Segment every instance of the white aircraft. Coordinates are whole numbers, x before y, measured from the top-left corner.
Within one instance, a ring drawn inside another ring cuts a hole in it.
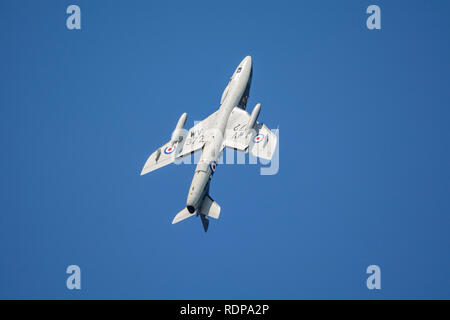
[[[258,103],[254,108],[251,115],[245,111],[250,89],[252,77],[252,58],[248,56],[242,60],[229,81],[222,95],[219,109],[202,121],[198,123],[188,131],[184,129],[187,114],[183,113],[179,119],[170,141],[163,145],[150,155],[142,170],[141,175],[148,173],[202,149],[201,156],[196,168],[187,199],[186,207],[173,218],[172,225],[192,216],[200,216],[205,232],[208,230],[209,216],[218,220],[221,208],[209,195],[210,182],[216,168],[219,157],[225,147],[232,148],[268,160],[272,158],[277,142],[277,136],[273,133],[263,124],[256,122],[262,106]]]

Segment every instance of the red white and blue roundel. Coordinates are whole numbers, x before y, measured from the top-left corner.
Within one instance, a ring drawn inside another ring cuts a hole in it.
[[[165,154],[171,154],[174,150],[175,152],[176,147],[177,146],[169,146],[165,148],[164,151]]]
[[[264,140],[264,135],[262,134],[258,134],[258,135],[253,138],[255,139],[253,139],[255,143],[258,143]]]
[[[213,175],[214,171],[215,172],[217,165],[215,161],[212,161],[210,164],[210,167]]]

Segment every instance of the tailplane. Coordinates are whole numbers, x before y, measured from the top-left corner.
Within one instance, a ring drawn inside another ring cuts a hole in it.
[[[202,205],[200,209],[200,214],[205,215],[203,216],[211,217],[217,219],[218,219],[220,214],[221,208],[218,204],[218,203],[213,200],[209,195],[206,195],[203,201]]]
[[[199,211],[203,227],[205,232],[207,232],[209,224],[209,218],[211,217],[217,219],[219,218],[221,208],[220,207],[209,195],[206,195],[204,199],[201,207]]]
[[[184,220],[192,216],[196,215],[200,215],[200,216],[205,233],[208,229],[209,223],[209,218],[219,219],[221,208],[209,195],[206,195],[200,208],[191,214],[186,207],[178,213],[173,219],[172,224],[174,224]]]
[[[194,216],[194,214],[192,214],[186,209],[188,208],[185,208],[179,212],[174,218],[172,222],[172,224],[174,224],[186,219],[190,217],[190,216]]]

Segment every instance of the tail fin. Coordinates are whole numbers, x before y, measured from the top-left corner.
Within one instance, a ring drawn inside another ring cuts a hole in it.
[[[205,232],[207,232],[209,224],[209,220],[208,217],[202,214],[201,216],[200,214],[201,221]]]
[[[177,214],[174,218],[172,222],[172,224],[174,224],[186,219],[190,217],[195,215],[188,212],[187,208],[185,208]]]

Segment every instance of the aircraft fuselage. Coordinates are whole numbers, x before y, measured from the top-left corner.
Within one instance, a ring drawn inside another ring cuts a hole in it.
[[[223,139],[229,118],[232,111],[235,107],[240,107],[244,109],[248,98],[252,75],[252,60],[250,56],[246,56],[239,65],[231,78],[223,94],[221,104],[215,119],[214,130],[212,130],[208,139],[203,148],[201,156],[196,168],[189,191],[187,199],[186,208],[191,214],[195,213],[202,203],[205,196],[208,192],[211,179],[217,166],[218,160],[223,148]]]

